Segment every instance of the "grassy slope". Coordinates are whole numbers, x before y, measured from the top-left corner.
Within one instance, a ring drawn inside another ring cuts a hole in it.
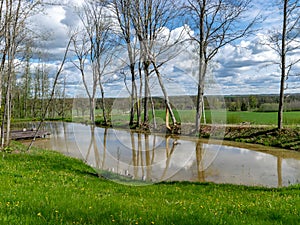
[[[282,148],[291,150],[300,151],[300,127],[290,128],[286,128],[281,130],[271,127],[261,127],[249,126],[229,126],[225,128],[220,127],[218,134],[218,129],[214,129],[214,133],[213,138],[220,138],[226,140],[256,144],[260,144],[265,146],[269,146]],[[211,137],[211,126],[202,126],[200,132],[200,136],[206,138]]]
[[[299,222],[300,207],[300,186],[278,189],[273,189],[227,185],[222,185],[203,183],[165,183],[140,187],[122,185],[97,177],[92,169],[78,160],[66,157],[50,151],[34,150],[29,153],[11,154],[4,154],[0,162],[0,224],[295,224]],[[13,147],[20,149],[21,145]]]

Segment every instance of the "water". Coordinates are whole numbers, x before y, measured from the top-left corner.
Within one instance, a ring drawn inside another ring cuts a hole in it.
[[[154,182],[165,181],[193,181],[223,183],[276,187],[287,186],[293,184],[300,183],[300,153],[286,150],[271,148],[255,145],[248,145],[230,146],[235,143],[223,143],[204,140],[182,137],[168,137],[161,135],[135,133],[124,130],[107,129],[88,126],[82,124],[70,123],[59,123],[47,123],[46,126],[51,133],[51,138],[36,141],[35,145],[41,147],[55,150],[70,156],[80,158],[90,165],[97,169],[105,170],[120,174],[129,178]]]

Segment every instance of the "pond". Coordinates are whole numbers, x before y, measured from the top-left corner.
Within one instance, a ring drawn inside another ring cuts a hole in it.
[[[50,138],[37,140],[33,145],[55,150],[67,155],[81,159],[96,169],[112,172],[133,179],[153,182],[166,181],[190,181],[224,183],[276,187],[287,186],[293,184],[300,183],[300,153],[281,149],[271,148],[256,145],[238,144],[230,142],[212,141],[183,137],[173,137],[161,135],[136,133],[125,130],[111,129],[94,127],[87,125],[75,123],[54,122],[45,124],[47,130],[51,132]]]

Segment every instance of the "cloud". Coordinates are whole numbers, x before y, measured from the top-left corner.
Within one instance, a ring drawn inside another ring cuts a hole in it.
[[[62,56],[64,54],[68,39],[68,33],[69,29],[67,25],[61,22],[66,18],[66,13],[65,9],[61,6],[48,6],[45,10],[33,16],[30,21],[30,27],[35,30],[35,33],[42,39],[35,42],[36,51],[48,56],[52,60],[60,59]]]
[[[274,5],[273,1],[265,0],[258,0],[253,2],[252,10],[248,12],[249,18],[260,12],[265,19],[262,23],[257,25],[258,30],[253,36],[245,38],[223,47],[216,56],[210,67],[210,77],[213,77],[215,82],[221,86],[224,94],[256,94],[279,93],[279,89],[280,75],[278,71],[278,66],[273,63],[278,61],[278,57],[270,47],[266,45],[262,45],[266,40],[269,30],[277,26],[280,20],[277,9]],[[32,18],[30,22],[30,27],[47,38],[37,43],[37,48],[46,55],[49,60],[48,64],[52,75],[55,74],[56,70],[65,51],[65,48],[69,38],[69,30],[79,25],[80,21],[74,10],[73,6],[77,6],[77,10],[83,4],[84,0],[60,1],[66,4],[61,6],[57,5],[47,5],[44,11],[39,13]],[[171,48],[164,55],[160,55],[160,60],[164,60],[167,54],[172,58],[161,71],[165,82],[171,95],[180,94],[184,92],[190,94],[196,94],[197,58],[194,53],[195,49],[193,45],[189,42],[185,42],[175,48]],[[124,94],[120,90],[126,89],[124,86],[124,80],[120,78],[119,69],[126,67],[123,60],[127,58],[126,52],[119,51],[114,60],[114,64],[110,70],[116,72],[109,75],[113,82],[106,82],[105,87],[108,96]],[[62,75],[67,77],[67,88],[70,96],[82,88],[81,75],[70,61],[65,66]],[[170,37],[169,41],[174,42],[180,38],[189,38],[188,32],[193,33],[190,27],[186,26],[181,26],[171,30],[168,28],[164,28],[162,37]],[[287,81],[291,92],[300,92],[300,79],[296,76],[291,76]],[[294,53],[295,60],[300,57],[300,51]],[[300,71],[300,65],[295,65],[295,72]],[[153,92],[161,93],[156,88]],[[178,89],[179,84],[182,88]]]
[[[224,89],[224,94],[268,94],[270,93],[275,94],[279,93],[280,74],[279,67],[276,63],[278,63],[280,59],[278,55],[267,45],[263,45],[263,40],[267,39],[267,34],[259,32],[249,40],[242,40],[234,45],[228,45],[221,49],[219,53],[215,58],[217,65],[214,71],[217,81]],[[300,92],[300,82],[295,79],[286,81],[289,83],[293,83],[293,87],[298,85],[298,89],[287,90],[287,92]],[[298,65],[293,68],[293,71],[299,71]],[[297,57],[299,58],[300,54],[297,53]]]

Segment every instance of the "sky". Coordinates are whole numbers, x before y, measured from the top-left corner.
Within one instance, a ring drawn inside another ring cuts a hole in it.
[[[249,17],[256,15],[260,12],[264,19],[257,27],[258,29],[254,34],[246,38],[242,38],[233,44],[229,44],[222,48],[216,56],[210,68],[208,75],[207,88],[205,94],[241,95],[246,94],[279,94],[280,73],[278,65],[273,64],[279,58],[274,51],[266,45],[262,45],[267,36],[272,28],[281,26],[280,17],[276,7],[272,6],[273,0],[253,0],[254,5],[248,12]],[[31,26],[40,31],[48,38],[39,45],[40,50],[47,53],[49,60],[47,64],[53,75],[59,65],[69,38],[69,32],[71,27],[75,27],[79,24],[79,20],[71,5],[81,6],[83,0],[65,0],[66,6],[46,6],[45,11],[32,17],[31,22]],[[178,56],[168,62],[168,66],[161,71],[170,95],[187,94],[191,95],[196,94],[196,72],[195,61],[192,56],[192,51],[188,45],[183,45]],[[69,96],[80,95],[84,92],[79,72],[69,60],[64,67],[63,75],[66,77],[67,85],[67,92]],[[127,90],[124,84],[124,79],[112,73],[108,82],[105,83],[106,97],[126,96]],[[287,82],[288,88],[285,93],[300,93],[300,76],[290,76]],[[166,32],[170,32],[174,36],[178,35],[183,29],[182,25],[178,24],[173,30],[166,29]],[[160,93],[157,82],[153,79],[151,85],[153,93]],[[295,71],[300,71],[300,65],[295,65]],[[294,56],[300,58],[300,51],[297,51]],[[32,67],[37,66],[34,62]]]

